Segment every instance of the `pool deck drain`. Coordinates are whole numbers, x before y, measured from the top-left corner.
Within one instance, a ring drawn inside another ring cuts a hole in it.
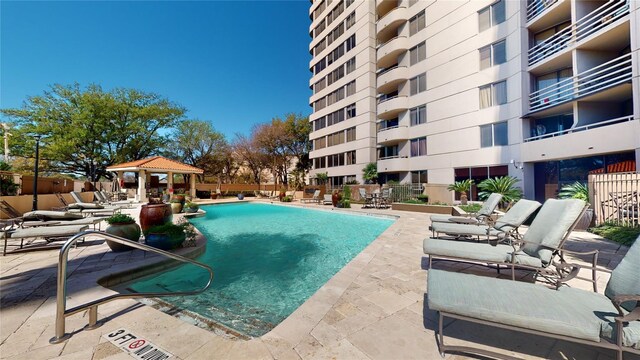
[[[67,317],[67,331],[74,335],[64,343],[52,345],[47,342],[54,334],[55,294],[55,278],[58,252],[54,250],[7,255],[0,260],[0,359],[132,359],[101,336],[119,328],[126,328],[173,354],[178,359],[407,359],[432,359],[439,358],[434,332],[436,325],[435,313],[426,307],[425,298],[427,272],[421,241],[428,236],[429,214],[424,214],[387,210],[355,209],[351,210],[356,212],[397,216],[398,220],[343,268],[291,315],[267,334],[250,340],[231,338],[205,330],[134,300],[120,300],[99,307],[99,319],[106,323],[96,330],[82,331],[88,316],[82,313]],[[495,329],[487,336],[486,328],[456,321],[446,324],[452,343],[462,344],[479,343],[483,347],[529,359],[548,358],[613,359],[612,352],[596,348]],[[138,251],[112,254],[102,240],[93,240],[70,251],[68,302],[70,306],[103,296],[111,291],[96,284],[97,279],[113,272],[136,268],[140,262],[159,261],[157,257]],[[621,260],[626,248],[584,232],[574,232],[566,245],[571,250],[600,249],[599,267],[611,270]],[[496,271],[481,266],[448,262],[436,262],[434,268],[496,276]],[[603,290],[609,275],[599,271],[599,289]],[[589,289],[589,282],[573,280],[571,286]],[[303,205],[313,209],[329,209],[320,205]],[[463,355],[446,355],[450,359],[464,359]],[[139,209],[126,210],[136,217]],[[625,359],[639,359],[629,354],[625,354]],[[518,275],[524,278],[527,274],[523,272]]]

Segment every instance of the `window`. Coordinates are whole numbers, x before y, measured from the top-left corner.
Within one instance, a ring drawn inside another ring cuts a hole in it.
[[[314,110],[317,111],[318,111],[326,107],[326,98],[323,97],[314,103]]]
[[[314,121],[314,130],[316,131],[326,127],[326,120],[325,116]]]
[[[355,70],[356,61],[354,56],[346,62],[346,73],[348,74]]]
[[[355,23],[355,12],[353,12],[346,18],[345,22],[346,26],[346,29],[348,29],[354,25]]]
[[[477,184],[481,183],[484,179],[499,177],[508,175],[508,165],[499,165],[497,166],[487,166],[468,168],[454,168],[454,181],[462,181],[468,179],[474,180],[474,183],[471,187],[468,198],[475,201],[478,200]],[[456,200],[459,200],[459,194],[455,193]]]
[[[345,158],[344,153],[339,153],[341,154],[336,154],[327,156],[327,167],[345,166]]]
[[[422,156],[428,155],[427,154],[426,141],[426,137],[421,137],[423,138],[412,139],[411,142],[411,157]]]
[[[507,122],[502,122],[498,123],[485,125],[480,126],[481,143],[481,147],[503,146],[508,145],[508,127]]]
[[[346,50],[348,51],[355,47],[356,43],[356,41],[355,34],[354,34],[345,41]]]
[[[418,171],[411,171],[411,182],[415,184],[417,184],[428,183],[427,170],[420,170]]]
[[[506,17],[505,12],[505,0],[499,0],[499,1],[483,9],[478,12],[479,24],[479,31],[481,32],[491,27],[501,23],[505,21]]]
[[[356,164],[356,151],[350,151],[345,153],[346,161],[346,165],[351,165]]]
[[[395,146],[390,146],[382,147],[378,149],[378,158],[381,159],[389,158],[398,157],[398,145],[393,145]]]
[[[353,0],[346,0],[345,5],[346,3],[346,7],[348,7],[355,1]]]
[[[410,111],[410,125],[413,126],[426,123],[426,107],[425,105],[414,108],[413,107]]]
[[[314,158],[314,168],[316,169],[325,168],[326,166],[326,158],[324,157]]]
[[[480,92],[479,97],[479,105],[480,109],[503,104],[507,103],[507,94],[506,81],[502,81],[492,84],[487,85],[479,88]]]
[[[314,149],[316,150],[321,149],[326,147],[326,137],[320,137],[322,138],[315,139],[314,142]]]
[[[506,62],[506,42],[507,41],[503,40],[498,42],[484,47],[479,49],[480,57],[480,69],[482,70],[496,65],[501,64]]]
[[[425,13],[423,10],[422,12],[418,14],[411,18],[409,22],[410,32],[410,36],[411,36],[415,34],[421,30],[425,28],[426,24],[425,19]]]
[[[322,78],[322,79],[314,84],[314,94],[322,90],[326,87],[326,78]]]
[[[346,129],[346,142],[355,141],[356,137],[356,129],[357,128],[354,127]]]
[[[326,60],[323,58],[315,64],[314,69],[314,74],[318,74],[321,71],[326,68]]]
[[[327,145],[328,147],[341,144],[345,142],[345,133],[344,131],[340,131],[329,135],[327,137]]]
[[[356,88],[355,84],[355,80],[353,81],[352,81],[346,85],[346,96],[350,96],[354,94],[355,94]]]
[[[411,79],[410,80],[410,95],[414,95],[424,91],[426,90],[426,73],[424,73],[420,75]]]
[[[347,119],[352,118],[356,116],[356,108],[355,104],[352,104],[346,107],[346,117]]]
[[[426,45],[424,42],[410,49],[410,66],[411,66],[421,61],[426,59]]]

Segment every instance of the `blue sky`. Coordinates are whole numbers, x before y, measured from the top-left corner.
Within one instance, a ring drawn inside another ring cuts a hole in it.
[[[308,104],[309,90],[309,1],[241,1],[177,2],[152,1],[136,2],[11,2],[2,0],[0,4],[0,108],[20,107],[28,95],[39,95],[52,84],[97,83],[107,90],[116,87],[130,87],[158,93],[188,108],[187,117],[209,121],[230,139],[237,133],[248,133],[252,125],[289,112],[307,115],[312,111]]]

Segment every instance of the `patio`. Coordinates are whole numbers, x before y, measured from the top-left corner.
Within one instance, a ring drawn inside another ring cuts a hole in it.
[[[428,234],[429,214],[398,211],[361,209],[357,205],[352,211],[399,216],[398,220],[284,321],[264,336],[246,341],[220,331],[211,332],[133,300],[116,301],[99,307],[98,320],[107,320],[102,327],[91,331],[81,331],[87,321],[85,312],[67,318],[67,332],[74,333],[70,340],[51,346],[48,341],[54,335],[56,251],[31,252],[6,256],[0,266],[0,285],[2,292],[0,335],[0,353],[3,359],[128,359],[132,358],[101,336],[118,328],[125,328],[151,341],[180,359],[205,359],[212,358],[235,359],[435,359],[439,358],[434,332],[436,325],[435,313],[425,307],[426,263],[422,249],[422,241]],[[506,354],[532,359],[613,359],[613,352],[576,344],[453,321],[445,327],[451,343],[473,342]],[[153,262],[158,258],[140,251],[113,254],[101,240],[94,240],[87,246],[80,246],[70,252],[68,303],[72,304],[102,296],[112,291],[95,284],[96,279],[117,271],[135,268],[142,262]],[[584,232],[574,232],[566,245],[568,249],[576,250],[596,248],[600,250],[599,265],[604,269],[612,269],[626,252],[626,248]],[[448,262],[434,262],[434,268],[497,276],[496,272],[481,266]],[[597,282],[602,292],[609,275],[601,271]],[[590,283],[572,279],[570,286],[590,289]],[[448,359],[465,359],[464,355],[446,355]],[[326,209],[320,205],[295,205]],[[625,354],[625,359],[638,359],[630,354]],[[130,214],[137,215],[138,209],[129,209]]]

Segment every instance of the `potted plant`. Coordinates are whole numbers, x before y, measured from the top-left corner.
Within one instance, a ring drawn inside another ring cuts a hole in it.
[[[339,190],[334,190],[331,198],[333,207],[337,207],[339,202],[342,198],[342,196],[339,192]]]
[[[243,200],[244,198],[244,194],[241,192],[237,194],[238,201],[239,200]]]
[[[562,187],[558,195],[559,198],[564,199],[570,198],[583,200],[587,202],[589,201],[589,193],[588,186],[585,184],[578,181],[573,183]],[[590,206],[585,212],[582,217],[577,223],[575,228],[581,230],[586,229],[590,227],[593,219],[593,210]]]
[[[417,200],[423,202],[423,203],[427,203],[428,201],[428,195],[424,194],[421,194],[417,196]]]
[[[216,198],[217,200],[218,195],[216,191],[212,190],[210,193],[210,198],[215,200]]]
[[[107,233],[128,239],[135,242],[138,242],[141,234],[141,229],[132,217],[126,214],[115,214],[105,219],[109,225],[105,230]],[[134,250],[134,248],[117,242],[111,241],[107,239],[106,241],[111,250],[115,252]]]
[[[511,176],[504,176],[502,177],[490,178],[482,181],[478,186],[479,190],[478,196],[481,200],[485,200],[493,193],[497,193],[502,195],[502,199],[500,203],[500,208],[504,209],[509,203],[514,202],[522,198],[522,190],[514,185],[521,180]]]
[[[283,199],[286,195],[286,190],[283,186],[282,188],[280,188],[279,194],[278,196],[280,201],[283,201]]]
[[[182,204],[186,203],[185,202],[186,195],[183,193],[178,193],[180,194],[175,194],[172,199],[173,200],[177,200]]]
[[[194,213],[198,211],[199,209],[199,205],[193,202],[188,202],[184,205],[183,209],[185,213]]]
[[[339,202],[338,207],[346,208],[350,208],[350,204],[351,190],[349,186],[345,186],[343,190],[343,193],[342,198]]]
[[[177,214],[181,212],[183,208],[183,204],[179,199],[175,198],[173,199],[172,199],[170,203],[172,211],[173,214]]]
[[[280,200],[283,202],[292,202],[292,197],[290,196],[285,196]]]
[[[460,193],[460,201],[462,205],[466,205],[468,201],[467,195],[467,191],[469,191],[474,181],[471,179],[466,179],[462,181],[456,181],[452,184],[450,184],[447,188],[448,190]]]
[[[179,225],[172,223],[166,223],[166,224],[154,226],[145,234],[145,240],[148,245],[164,250],[169,250],[179,248],[184,243],[186,236],[184,226]]]

